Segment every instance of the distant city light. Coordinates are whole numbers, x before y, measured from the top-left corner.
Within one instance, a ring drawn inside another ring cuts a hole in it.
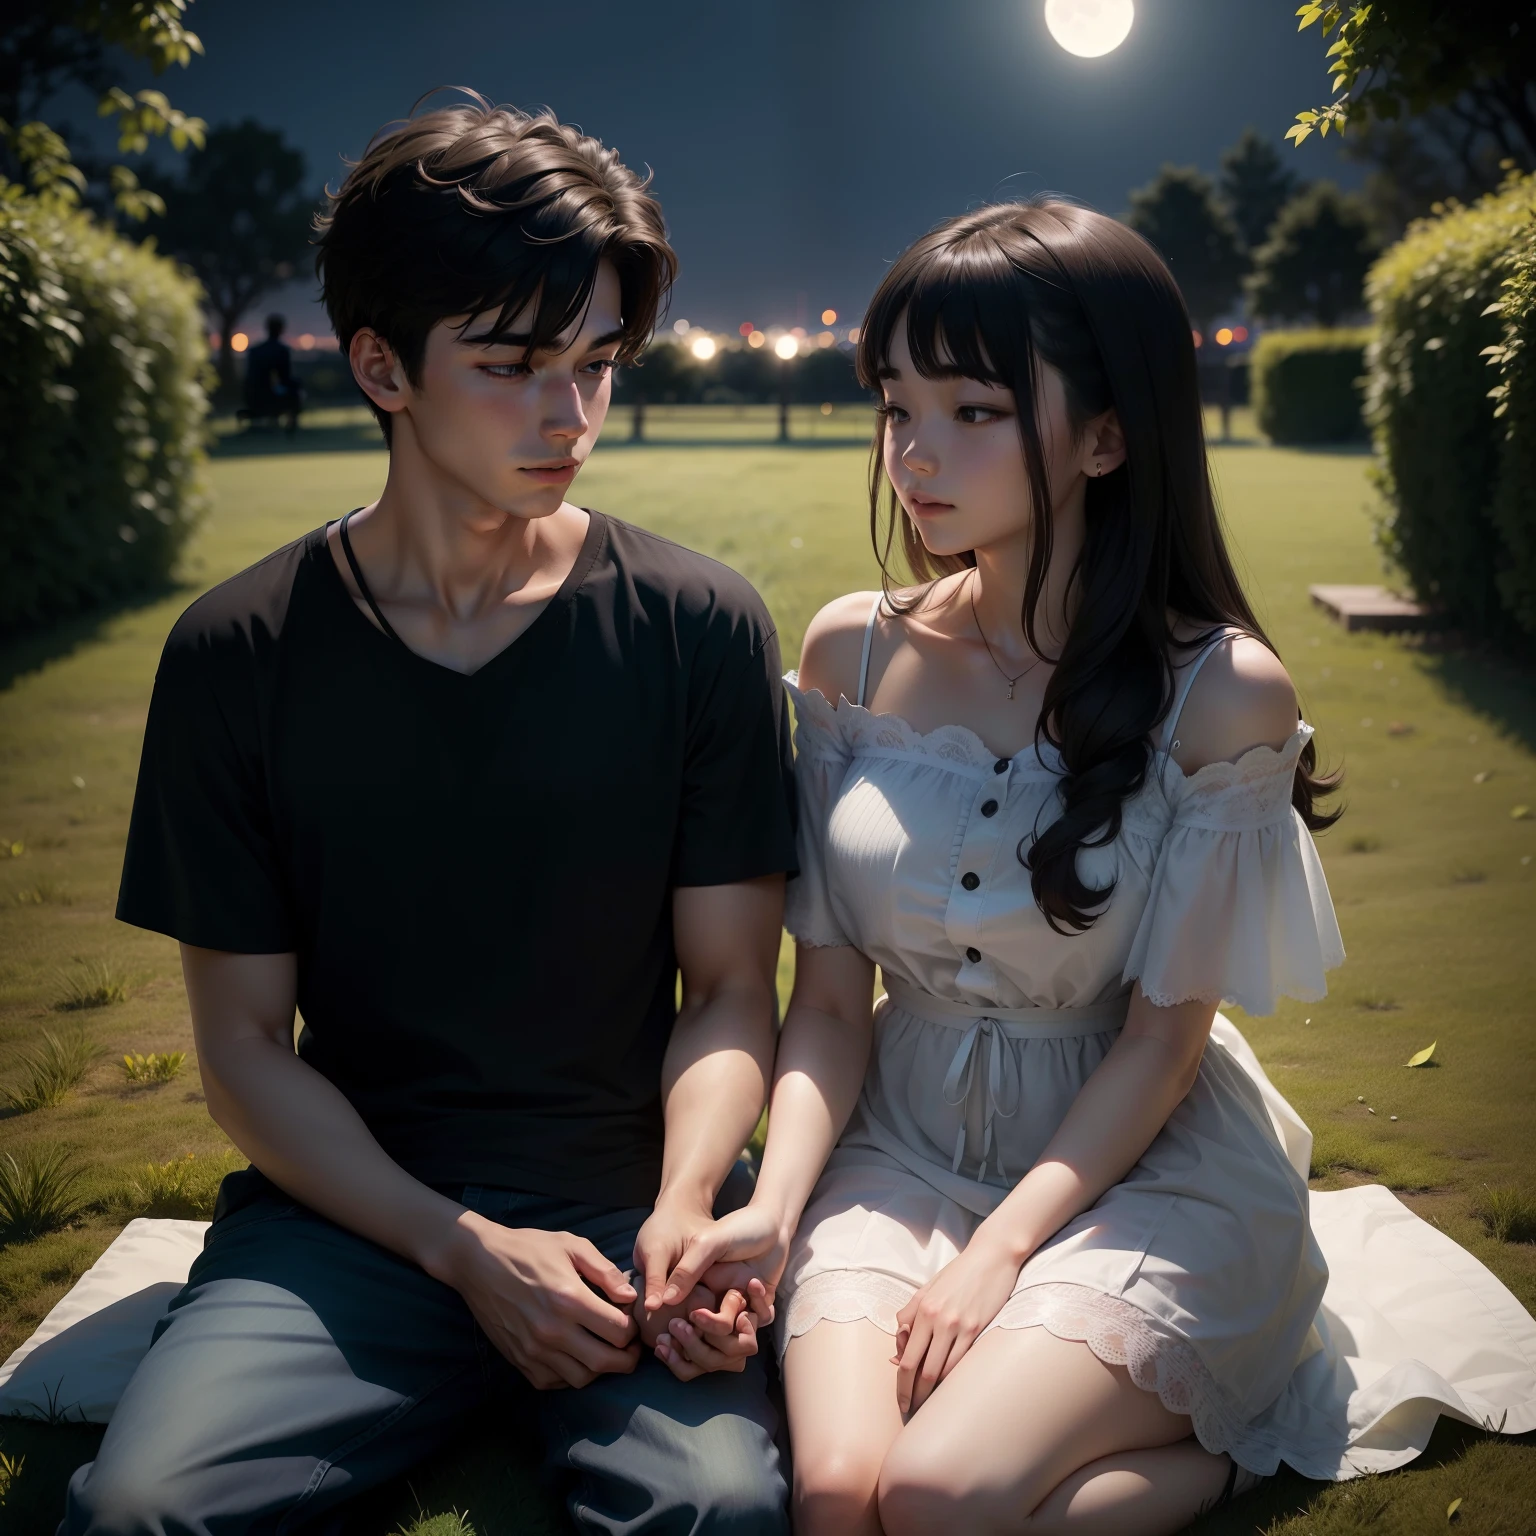
[[[850,344],[856,345],[859,341],[861,332],[859,327],[853,327],[849,330],[847,338]]]
[[[708,335],[699,335],[691,342],[691,350],[694,357],[702,361],[706,361],[713,357],[717,349],[717,345],[713,337]]]
[[[231,347],[237,353],[245,351],[249,345],[249,336],[243,332],[236,332],[231,338]]]
[[[1221,327],[1215,331],[1214,338],[1217,344],[1224,347],[1230,345],[1234,339],[1234,331],[1228,327]]]
[[[821,318],[823,325],[829,327],[836,323],[837,317],[837,312],[833,308],[828,308],[822,311]]]
[[[749,338],[756,328],[752,322],[744,322],[738,327],[738,331],[741,336]]]
[[[315,344],[315,336],[311,333],[303,333],[297,339],[298,346],[303,350],[310,350],[314,348]]]
[[[748,343],[752,348],[761,348],[766,344],[767,338],[765,334],[760,330],[754,329],[748,333],[747,339]]]
[[[780,359],[787,360],[794,357],[798,351],[798,340],[793,334],[787,334],[779,337],[774,346],[774,350]]]
[[[690,329],[690,323],[687,319],[679,318],[673,322],[673,329],[676,334],[685,336]]]
[[[830,347],[835,341],[835,337],[832,331],[828,330],[824,330],[817,335],[817,343],[819,347]]]

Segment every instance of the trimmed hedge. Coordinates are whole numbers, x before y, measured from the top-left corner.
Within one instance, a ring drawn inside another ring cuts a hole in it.
[[[1276,444],[1323,444],[1366,440],[1369,435],[1362,409],[1361,386],[1370,331],[1359,329],[1312,329],[1267,332],[1258,339],[1251,355],[1249,374],[1257,426]]]
[[[1493,507],[1507,505],[1499,487],[1508,459],[1490,391],[1498,382],[1486,355],[1504,339],[1499,309],[1514,256],[1525,240],[1536,195],[1536,176],[1517,177],[1471,206],[1452,205],[1435,217],[1419,221],[1374,265],[1366,287],[1377,329],[1368,353],[1367,418],[1373,429],[1388,510],[1378,527],[1378,542],[1422,597],[1437,600],[1461,627],[1485,637],[1508,642],[1518,630],[1504,597],[1517,561]],[[1529,421],[1531,369],[1528,361],[1513,382],[1506,413],[1515,421]],[[1519,500],[1520,487],[1504,493]]]
[[[1494,524],[1505,545],[1506,565],[1498,574],[1499,590],[1507,611],[1527,636],[1536,637],[1536,209],[1529,211],[1522,236],[1510,253],[1501,308],[1503,340],[1491,358],[1501,377],[1493,392],[1496,422],[1503,432],[1497,489],[1492,508]]]
[[[32,627],[166,581],[200,511],[207,354],[196,283],[149,246],[132,243],[80,212],[7,186],[0,190],[0,465],[0,632]]]

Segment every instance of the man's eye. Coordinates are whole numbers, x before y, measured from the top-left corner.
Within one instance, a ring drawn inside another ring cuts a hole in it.
[[[614,371],[618,365],[616,359],[608,358],[594,360],[586,365],[584,371],[594,371],[600,376]]]
[[[530,371],[527,363],[508,363],[506,364],[484,365],[483,371],[494,377],[503,378],[517,378],[526,377]]]

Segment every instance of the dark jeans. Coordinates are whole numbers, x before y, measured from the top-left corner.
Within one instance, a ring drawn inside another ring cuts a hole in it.
[[[778,1535],[786,1531],[785,1492],[761,1355],[742,1374],[721,1373],[683,1384],[646,1354],[632,1375],[604,1375],[583,1389],[537,1392],[490,1344],[459,1295],[416,1267],[300,1206],[253,1170],[227,1178],[206,1243],[114,1415],[96,1460],[75,1472],[59,1536],[228,1536],[236,1534],[340,1531],[346,1502],[384,1484],[462,1435],[468,1419],[502,1418],[511,1440],[530,1418],[542,1432],[548,1469],[563,1483],[570,1515],[583,1532]],[[501,1189],[472,1186],[456,1193],[465,1205],[502,1224],[577,1232],[626,1270],[644,1209],[612,1209]]]

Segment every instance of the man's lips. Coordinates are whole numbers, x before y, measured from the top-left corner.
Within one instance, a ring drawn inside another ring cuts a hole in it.
[[[576,461],[568,460],[550,465],[523,467],[522,473],[529,476],[539,483],[548,484],[566,484],[573,478],[579,467]]]

